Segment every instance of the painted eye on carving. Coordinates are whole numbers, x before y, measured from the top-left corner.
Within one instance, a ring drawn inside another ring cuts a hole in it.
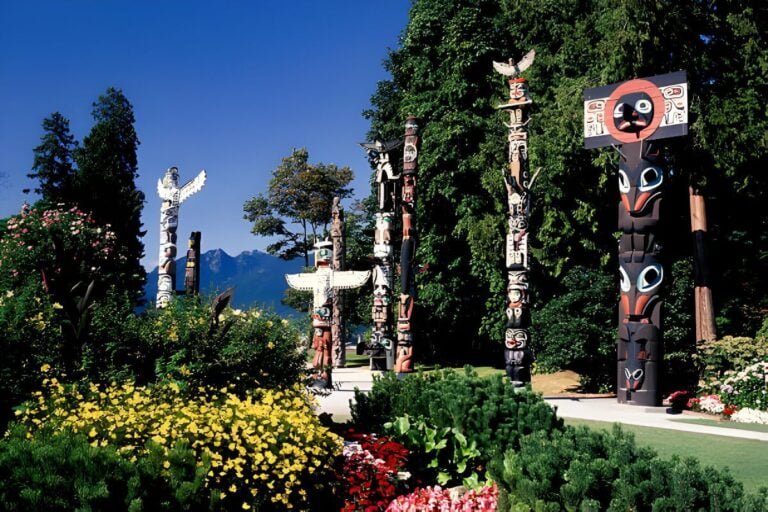
[[[643,170],[640,176],[639,190],[643,192],[657,188],[663,181],[663,173],[660,168],[651,165]]]
[[[613,116],[615,118],[622,118],[623,116],[624,108],[624,104],[622,103],[617,103],[614,109]]]
[[[661,283],[663,279],[663,269],[661,265],[655,264],[657,265],[651,265],[642,270],[637,280],[637,288],[639,292],[644,293],[651,291]]]
[[[627,175],[623,170],[619,170],[619,189],[620,193],[628,193],[630,189],[630,182]]]
[[[619,267],[620,275],[620,287],[622,292],[629,292],[631,286],[629,277],[625,270],[621,267]]]
[[[645,99],[641,99],[636,102],[634,107],[636,111],[642,114],[646,114],[652,111],[653,105],[649,100]]]
[[[637,369],[633,372],[632,373],[632,379],[638,381],[636,380],[640,380],[643,376],[644,372],[642,369]]]
[[[624,368],[625,377],[628,379],[631,379],[632,374],[628,368]]]

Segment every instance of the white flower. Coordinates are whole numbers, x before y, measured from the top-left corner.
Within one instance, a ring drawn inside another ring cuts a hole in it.
[[[768,411],[763,411],[747,408],[743,408],[736,411],[731,417],[731,421],[742,423],[747,423],[768,424]]]

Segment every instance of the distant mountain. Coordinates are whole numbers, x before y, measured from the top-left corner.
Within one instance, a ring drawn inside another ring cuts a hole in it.
[[[291,261],[286,261],[260,251],[245,251],[233,258],[220,248],[202,253],[201,276],[201,295],[221,291],[234,286],[233,306],[239,308],[257,306],[272,309],[282,315],[293,315],[297,313],[294,309],[282,305],[280,301],[287,286],[284,276],[287,273],[297,273],[303,269],[303,259],[299,258]],[[145,293],[148,303],[153,304],[157,291],[157,266],[152,271],[148,272]],[[184,273],[187,256],[177,259],[177,290],[184,289]]]

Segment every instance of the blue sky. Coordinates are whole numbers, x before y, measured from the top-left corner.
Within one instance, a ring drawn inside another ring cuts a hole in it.
[[[267,241],[250,234],[250,224],[241,218],[243,202],[266,189],[271,172],[294,147],[308,147],[311,161],[349,165],[355,173],[354,186],[357,197],[367,194],[370,171],[364,152],[355,144],[363,140],[369,125],[362,115],[379,80],[388,78],[382,64],[389,48],[394,48],[407,22],[409,1],[365,2],[296,0],[291,2],[113,1],[0,1],[0,174],[0,217],[17,213],[24,198],[22,189],[36,186],[26,176],[32,164],[32,149],[40,142],[42,120],[56,110],[71,120],[72,133],[81,141],[92,125],[91,103],[110,86],[121,88],[134,106],[139,139],[139,187],[147,196],[143,217],[147,267],[156,265],[159,207],[155,184],[166,168],[176,164],[184,182],[206,168],[209,178],[205,188],[182,205],[178,238],[182,245],[191,230],[203,231],[203,250],[222,248],[232,255],[249,249],[263,249]]]

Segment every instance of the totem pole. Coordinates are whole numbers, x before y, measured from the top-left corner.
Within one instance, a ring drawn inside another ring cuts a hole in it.
[[[620,301],[619,306],[617,397],[620,403],[648,406],[661,405],[660,375],[663,358],[660,288],[664,278],[664,270],[659,258],[661,248],[656,236],[661,211],[662,197],[667,171],[663,152],[658,140],[687,134],[688,111],[686,73],[682,71],[585,90],[584,123],[585,149],[612,145],[620,153],[618,222],[621,233],[619,244]]]
[[[333,366],[337,368],[341,368],[345,366],[345,327],[343,293],[340,291],[333,295],[332,343],[333,357]],[[341,271],[345,270],[345,235],[344,212],[339,197],[333,197],[332,213],[331,236],[333,247],[333,260],[332,267],[334,271]]]
[[[530,347],[530,325],[528,279],[528,229],[530,213],[530,191],[533,181],[529,176],[527,127],[531,102],[526,80],[518,76],[531,65],[536,52],[532,50],[516,64],[511,60],[507,63],[493,62],[496,71],[509,78],[509,100],[496,108],[509,112],[508,135],[508,167],[503,174],[507,194],[508,216],[508,231],[506,237],[506,267],[508,280],[506,304],[505,345],[504,353],[506,374],[516,387],[522,387],[531,381],[530,366],[534,358]]]
[[[379,141],[360,144],[367,152],[371,161],[376,167],[375,181],[377,185],[378,198],[374,239],[373,298],[372,316],[374,323],[371,341],[368,347],[370,358],[370,369],[375,370],[391,370],[394,364],[393,317],[391,310],[392,306],[394,248],[392,241],[391,227],[395,208],[397,182],[401,176],[395,174],[390,159],[389,152],[401,145],[402,141],[397,140],[384,143]]]
[[[398,373],[409,373],[413,371],[413,325],[412,316],[416,300],[415,275],[416,267],[415,262],[416,240],[415,211],[416,187],[416,180],[418,168],[418,147],[419,143],[418,128],[415,117],[409,116],[406,122],[402,178],[402,241],[400,258],[401,286],[397,333],[397,351],[394,371]]]
[[[199,294],[200,282],[200,261],[201,239],[201,233],[197,231],[191,233],[188,243],[188,249],[186,257],[185,280],[185,295],[191,295],[196,296]]]
[[[332,241],[323,241],[315,243],[315,263],[316,271],[312,273],[290,274],[285,275],[289,287],[299,290],[313,291],[313,301],[312,324],[314,330],[313,343],[314,355],[312,365],[318,372],[318,379],[322,381],[321,386],[328,388],[332,387],[331,373],[332,355],[332,343],[331,330],[333,297],[337,294],[338,290],[359,288],[367,282],[370,276],[371,271],[337,271],[331,268],[332,252]]]
[[[163,307],[172,299],[175,292],[176,276],[175,260],[177,252],[176,245],[179,207],[189,197],[202,189],[206,179],[206,173],[203,169],[193,180],[180,187],[178,183],[179,175],[177,167],[170,167],[162,179],[158,181],[157,190],[161,199],[160,244],[158,275],[158,289],[156,303],[156,307]]]

